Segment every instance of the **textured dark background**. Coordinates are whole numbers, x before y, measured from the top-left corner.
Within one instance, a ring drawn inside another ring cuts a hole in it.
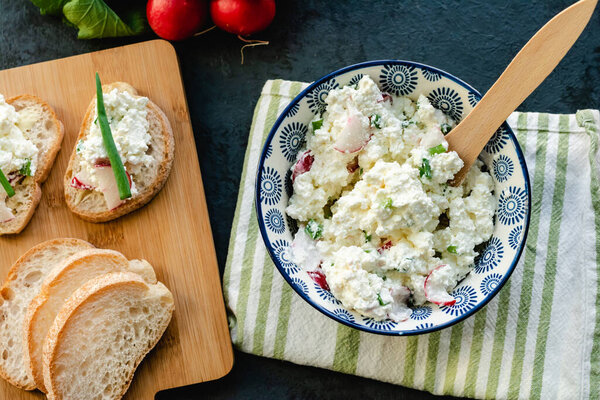
[[[276,19],[270,28],[255,37],[272,41],[270,45],[246,50],[246,65],[240,65],[240,43],[234,36],[218,31],[174,44],[179,56],[207,194],[207,198],[220,268],[224,267],[248,132],[255,103],[265,80],[272,78],[310,81],[341,67],[366,60],[394,58],[423,62],[443,69],[461,78],[483,92],[488,89],[520,48],[551,17],[570,4],[571,0],[392,0],[378,1],[350,0],[325,1],[307,0],[278,0]],[[418,399],[438,398],[430,394],[352,376],[252,356],[237,352],[233,372],[219,381],[196,385],[158,394],[157,399],[192,399],[207,398],[230,399],[263,398],[286,399],[343,398],[348,400],[378,398]],[[26,0],[0,0],[0,70],[155,38],[151,33],[133,38],[82,41],[76,39],[76,32],[58,19],[41,16],[36,8]],[[600,108],[600,11],[597,11],[579,40],[554,72],[521,106],[520,110],[571,113],[581,108]]]

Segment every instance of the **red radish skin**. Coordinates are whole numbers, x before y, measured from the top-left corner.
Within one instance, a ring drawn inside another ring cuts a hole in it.
[[[150,26],[157,35],[164,39],[175,41],[185,39],[193,35],[200,30],[207,18],[208,14],[208,8],[206,0],[149,0],[146,8],[147,18]]]
[[[314,271],[307,271],[307,273],[315,283],[316,283],[323,289],[328,291],[331,289],[330,288],[326,280],[326,276],[320,268]]]
[[[230,33],[242,36],[250,35],[265,29],[270,25],[274,18],[276,10],[275,0],[212,0],[210,3],[210,14],[215,25],[221,29]]]
[[[382,92],[380,96],[380,98],[378,98],[377,103],[379,103],[389,101],[392,106],[393,104],[393,98],[390,94],[386,92]]]
[[[377,249],[378,253],[381,254],[385,251],[392,247],[392,242],[391,240],[387,240],[382,246]]]
[[[84,183],[80,181],[77,177],[78,176],[74,176],[71,181],[70,186],[76,189],[83,190],[94,190],[94,187],[90,185]]]
[[[438,305],[443,306],[451,306],[456,303],[456,299],[451,296],[447,293],[443,293],[437,298],[432,298],[433,294],[428,293],[428,290],[430,279],[435,271],[447,266],[443,264],[433,269],[428,275],[425,280],[424,285],[424,291],[426,299],[431,302]]]
[[[297,177],[311,170],[311,168],[314,161],[314,155],[310,154],[310,150],[303,153],[295,165],[292,174],[292,182],[294,182]]]

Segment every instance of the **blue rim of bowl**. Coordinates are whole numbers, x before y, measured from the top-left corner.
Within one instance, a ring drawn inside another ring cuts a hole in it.
[[[279,116],[269,133],[262,150],[256,174],[255,187],[255,204],[259,228],[265,245],[273,262],[290,287],[311,306],[337,322],[358,330],[370,333],[389,336],[409,336],[430,333],[450,327],[466,319],[481,309],[496,296],[511,276],[522,254],[529,230],[531,209],[531,186],[527,166],[520,146],[514,133],[506,121],[502,125],[510,137],[512,142],[516,144],[515,148],[524,177],[526,191],[528,199],[528,205],[526,218],[525,231],[516,256],[503,279],[494,290],[472,309],[450,321],[440,325],[436,325],[430,328],[401,331],[383,331],[352,323],[341,318],[313,302],[311,298],[293,283],[291,278],[285,271],[275,256],[272,246],[270,245],[262,217],[262,208],[260,200],[261,173],[266,158],[267,144],[271,142],[275,134],[288,114],[289,110],[297,104],[309,92],[322,83],[337,76],[357,69],[385,65],[396,65],[411,66],[437,73],[453,81],[476,95],[478,100],[481,99],[481,94],[469,84],[443,70],[424,64],[410,61],[398,60],[375,60],[348,66],[328,74],[315,81],[295,97]]]

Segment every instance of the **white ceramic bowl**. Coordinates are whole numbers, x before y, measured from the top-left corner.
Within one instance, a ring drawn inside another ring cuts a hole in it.
[[[348,310],[328,291],[323,289],[310,278],[307,273],[291,261],[289,248],[297,227],[295,222],[284,213],[292,192],[290,169],[303,142],[311,120],[324,109],[326,96],[330,90],[358,82],[363,75],[369,75],[382,90],[397,95],[406,95],[415,99],[421,94],[426,95],[434,106],[459,121],[469,113],[482,96],[465,82],[439,69],[418,63],[392,60],[382,60],[363,63],[343,68],[317,80],[295,98],[278,118],[265,143],[259,163],[256,184],[256,208],[259,227],[269,254],[283,277],[300,296],[319,311],[345,325],[371,333],[391,335],[406,335],[427,333],[450,326],[472,315],[494,297],[509,278],[520,257],[528,231],[531,202],[530,185],[525,160],[513,132],[506,123],[496,132],[480,155],[493,177],[497,202],[494,233],[477,259],[474,268],[451,293],[457,300],[453,306],[439,306],[430,303],[413,309],[410,319],[397,323],[390,320],[378,321]]]

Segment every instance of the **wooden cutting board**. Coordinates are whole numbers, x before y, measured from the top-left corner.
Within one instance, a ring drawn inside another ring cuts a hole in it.
[[[53,106],[66,129],[62,147],[48,180],[42,187],[43,195],[37,211],[26,229],[18,235],[0,237],[0,279],[4,280],[12,263],[29,248],[45,240],[61,237],[74,237],[86,240],[98,247],[118,250],[130,259],[145,258],[156,268],[157,277],[174,293],[176,308],[172,322],[158,345],[138,368],[125,399],[150,400],[160,390],[217,379],[228,373],[234,363],[218,268],[195,143],[177,57],[174,49],[168,42],[156,40],[138,44],[0,71],[0,92],[7,97],[27,93],[39,96]],[[145,207],[115,221],[99,224],[84,222],[70,212],[64,203],[62,179],[87,106],[95,94],[94,74],[97,70],[104,83],[119,81],[129,82],[143,95],[153,100],[166,114],[172,126],[175,139],[175,160],[171,174],[163,190]],[[0,399],[23,400],[44,398],[40,392],[30,393],[17,389],[0,379]]]

